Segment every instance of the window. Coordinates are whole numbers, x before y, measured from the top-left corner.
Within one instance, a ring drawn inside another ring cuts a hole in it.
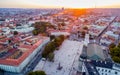
[[[107,72],[107,70],[104,71]]]
[[[114,73],[117,74],[117,72]]]
[[[102,75],[104,75],[103,72]]]
[[[100,70],[98,67],[98,72]]]
[[[111,72],[109,69],[109,74]]]
[[[104,69],[101,70],[104,71]]]

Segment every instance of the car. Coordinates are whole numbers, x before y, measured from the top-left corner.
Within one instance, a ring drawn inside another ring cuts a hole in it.
[[[42,58],[42,61],[46,61],[46,58]]]

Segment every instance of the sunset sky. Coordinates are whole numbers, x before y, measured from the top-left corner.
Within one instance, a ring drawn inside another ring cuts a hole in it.
[[[74,8],[91,8],[98,7],[96,8],[105,7],[116,8],[120,8],[120,0],[0,0],[0,8],[44,8],[42,7],[47,8],[52,8],[57,7],[55,8],[59,7]]]

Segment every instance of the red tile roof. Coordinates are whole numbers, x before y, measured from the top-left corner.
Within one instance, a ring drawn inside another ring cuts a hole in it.
[[[30,48],[29,49],[31,50],[26,51],[20,58],[16,59],[0,59],[0,64],[6,65],[17,66],[21,64],[34,50],[44,41],[42,40],[39,41],[35,44],[33,46],[29,46]],[[25,47],[27,47],[26,45]]]

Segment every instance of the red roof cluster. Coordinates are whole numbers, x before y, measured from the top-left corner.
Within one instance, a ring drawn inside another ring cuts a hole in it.
[[[39,41],[30,48],[29,49],[31,50],[27,50],[20,58],[16,59],[8,59],[10,58],[4,59],[0,59],[0,64],[6,65],[17,66],[21,64],[34,50],[44,41],[42,40]]]

